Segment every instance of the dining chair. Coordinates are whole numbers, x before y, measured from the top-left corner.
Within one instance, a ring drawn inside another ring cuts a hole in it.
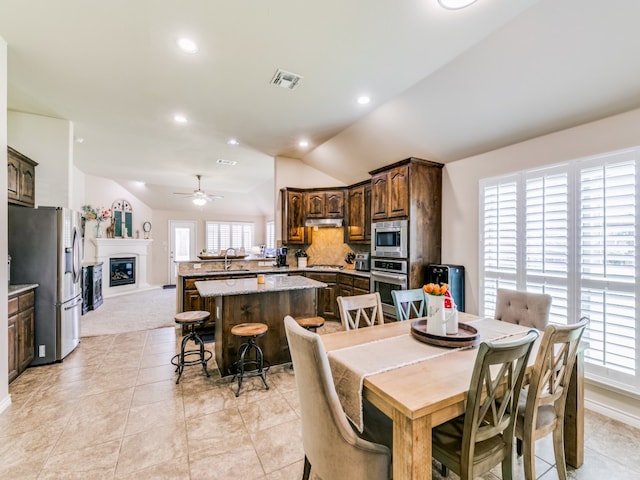
[[[399,290],[392,290],[391,293],[396,313],[396,319],[399,321],[403,321],[412,318],[412,311],[413,313],[413,318],[423,317],[425,314],[425,300],[424,291],[421,289]]]
[[[506,289],[498,289],[497,292],[495,313],[494,318],[498,320],[534,328],[543,331],[548,323],[552,299],[551,295]]]
[[[345,297],[341,296],[337,297],[337,301],[339,308],[342,323],[346,331],[359,328],[361,321],[367,326],[371,326],[377,323],[383,325],[384,321],[380,295],[377,291],[373,293]]]
[[[442,464],[444,476],[449,468],[460,476],[462,480],[471,480],[487,472],[500,462],[502,463],[502,480],[511,480],[513,473],[513,448],[516,411],[528,360],[533,344],[539,334],[535,329],[518,339],[504,342],[484,342],[480,344],[473,370],[464,414],[433,429],[432,435],[433,457]]]
[[[327,355],[319,335],[303,328],[290,316],[286,316],[284,320],[285,330],[295,371],[295,377],[300,403],[302,430],[302,439],[305,455],[303,480],[308,480],[312,467],[316,476],[325,479],[362,479],[387,480],[391,478],[391,451],[389,447],[362,437],[357,434],[347,419],[336,393]],[[372,421],[365,416],[365,424]],[[365,432],[376,431],[372,427]]]
[[[524,453],[524,471],[526,480],[535,480],[535,441],[553,432],[553,446],[559,480],[566,480],[567,476],[564,449],[564,419],[566,399],[571,375],[576,358],[579,344],[589,319],[583,317],[578,323],[567,325],[548,325],[545,330],[530,378],[530,383],[524,388],[519,401],[515,432],[518,454]]]

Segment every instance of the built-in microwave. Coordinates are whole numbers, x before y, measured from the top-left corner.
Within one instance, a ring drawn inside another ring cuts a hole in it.
[[[377,222],[372,224],[372,238],[371,251],[372,257],[381,257],[404,258],[408,257],[408,220],[399,220],[397,221]]]

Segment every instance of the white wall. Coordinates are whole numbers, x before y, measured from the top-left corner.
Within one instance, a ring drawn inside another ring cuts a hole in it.
[[[206,246],[205,234],[206,230],[205,221],[238,222],[252,222],[255,226],[255,234],[254,245],[265,244],[266,224],[272,217],[228,215],[213,214],[205,212],[153,210],[153,215],[151,237],[153,239],[152,250],[153,275],[149,283],[160,285],[175,283],[174,279],[169,280],[169,220],[187,220],[196,222],[196,253],[202,251]]]
[[[0,304],[0,413],[11,403],[8,391],[8,338],[7,333],[8,323],[7,302],[3,300]],[[0,36],[0,148],[6,163],[7,141],[7,44]],[[3,193],[0,203],[0,258],[6,258],[8,254],[7,229],[7,178],[6,169],[0,169],[0,189]],[[7,300],[8,291],[7,287],[8,281],[6,268],[0,268],[0,298]]]
[[[73,125],[70,121],[26,113],[8,111],[8,144],[17,150],[38,163],[36,170],[36,205],[45,206],[52,206],[72,208],[73,133]]]
[[[640,108],[629,112],[548,135],[445,165],[443,181],[443,217],[442,262],[464,265],[466,270],[465,288],[467,312],[478,313],[479,293],[479,234],[478,229],[479,207],[479,183],[480,179],[607,152],[640,145]],[[611,416],[628,421],[640,426],[640,406],[638,400],[615,392],[589,385],[586,393],[589,406]]]
[[[80,173],[77,173],[78,178],[84,177],[84,198],[81,204],[88,204],[95,208],[99,208],[104,207],[110,210],[113,203],[118,200],[124,199],[131,205],[133,213],[133,237],[138,229],[140,233],[140,238],[143,238],[143,233],[142,226],[145,221],[152,221],[152,210],[145,204],[127,190],[113,180]],[[95,261],[95,248],[93,244],[90,240],[95,237],[95,222],[88,222],[85,231],[84,254],[84,261]],[[103,222],[102,227],[104,234],[104,228],[109,225],[109,222]],[[147,272],[147,278],[151,278],[151,272]],[[76,194],[80,195],[81,188],[79,187]]]

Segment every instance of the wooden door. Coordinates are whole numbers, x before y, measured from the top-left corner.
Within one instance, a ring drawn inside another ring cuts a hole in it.
[[[16,325],[18,316],[14,315],[8,318],[8,381],[9,383],[15,379],[18,375],[17,348],[16,349],[17,339],[17,329]]]
[[[18,314],[17,326],[18,342],[18,350],[17,354],[18,358],[18,368],[19,372],[24,371],[29,365],[33,359],[35,351],[34,340],[34,323],[35,317],[33,307],[27,310]]]
[[[365,235],[365,186],[360,186],[349,189],[348,210],[348,242],[355,242],[364,241]]]
[[[387,172],[382,172],[372,177],[371,186],[371,194],[372,198],[371,203],[371,215],[373,220],[386,219],[388,216],[388,176]]]
[[[325,194],[322,192],[306,192],[306,218],[323,218],[325,215]]]
[[[340,190],[336,191],[329,191],[325,192],[324,197],[324,213],[326,217],[333,218],[342,218],[344,215],[344,191]]]
[[[405,165],[391,170],[390,169],[388,178],[389,184],[388,190],[389,194],[388,203],[388,209],[387,213],[389,218],[408,216],[409,214],[409,180],[408,176],[409,172],[409,167]]]
[[[285,230],[283,233],[283,242],[291,244],[305,244],[304,209],[304,195],[302,192],[290,191],[287,190],[284,200],[285,204],[283,221],[282,223]]]
[[[372,216],[371,212],[372,192],[371,185],[370,183],[364,186],[364,242],[371,242],[372,224]]]
[[[34,207],[35,203],[35,167],[25,162],[21,162],[20,181],[20,200],[24,203]]]
[[[19,187],[20,189],[20,164],[21,162],[17,159],[10,155],[8,156],[7,177],[7,192],[8,200],[19,200],[20,196]]]

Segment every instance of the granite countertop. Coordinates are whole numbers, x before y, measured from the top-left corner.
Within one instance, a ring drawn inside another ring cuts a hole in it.
[[[9,298],[20,294],[32,289],[36,288],[40,285],[38,284],[18,284],[14,285],[9,285],[8,288],[8,296]]]
[[[262,274],[284,274],[304,272],[327,273],[342,273],[366,278],[370,278],[370,272],[366,271],[359,271],[351,269],[319,268],[308,267],[304,268],[292,267],[266,267],[254,269],[228,270],[202,271],[177,274],[180,277],[191,278],[195,277],[231,275]]]
[[[195,285],[201,297],[227,296],[236,295],[305,289],[312,288],[326,288],[327,284],[304,277],[300,276],[273,275],[271,276],[266,276],[264,284],[257,284],[257,278],[232,279],[222,280],[214,280],[195,282]]]

